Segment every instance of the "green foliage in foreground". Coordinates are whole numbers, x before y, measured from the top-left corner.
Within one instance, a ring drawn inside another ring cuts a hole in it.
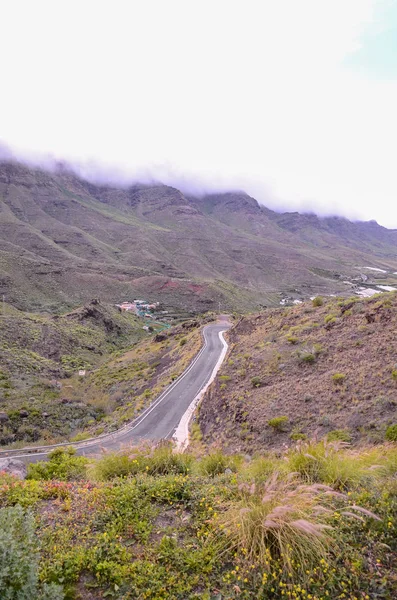
[[[86,465],[89,461],[83,457],[76,456],[76,450],[72,447],[58,447],[49,454],[49,460],[29,464],[27,477],[30,479],[43,480],[50,480],[54,479],[62,481],[76,480],[81,479],[86,475]]]
[[[20,506],[0,508],[0,599],[5,600],[60,600],[64,598],[62,588],[56,585],[39,585],[38,576],[39,553],[35,533],[34,519],[31,513],[25,512]]]
[[[66,599],[99,598],[163,600],[266,599],[324,600],[329,599],[385,600],[397,597],[396,569],[397,565],[397,447],[392,444],[353,451],[343,442],[300,442],[282,456],[270,453],[249,460],[217,451],[202,457],[175,453],[170,445],[133,448],[118,454],[109,454],[87,466],[85,479],[72,480],[73,462],[77,457],[58,450],[49,460],[49,471],[61,463],[63,481],[33,479],[21,482],[6,475],[0,476],[0,514],[15,510],[13,533],[3,525],[5,539],[13,538],[18,541],[3,547],[19,549],[2,555],[2,568],[13,565],[14,581],[30,581],[24,574],[29,567],[33,584],[62,584]],[[31,536],[34,529],[32,517],[27,517],[25,533],[26,506],[37,519],[40,555]],[[40,591],[28,597],[41,598]],[[11,599],[24,597],[10,594]]]

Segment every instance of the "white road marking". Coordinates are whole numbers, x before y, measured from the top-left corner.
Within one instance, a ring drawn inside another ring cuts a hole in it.
[[[58,447],[72,446],[79,450],[85,450],[102,443],[113,441],[119,436],[131,432],[146,419],[149,415],[190,372],[208,346],[208,341],[206,335],[206,330],[212,325],[206,325],[203,330],[204,345],[194,359],[180,376],[147,408],[133,421],[111,434],[103,434],[95,438],[91,438],[80,444],[71,442],[60,443],[47,446],[34,447],[30,449],[24,449],[27,453],[23,454],[19,454],[17,450],[0,451],[0,458],[5,457],[9,457],[24,458],[34,456],[38,458],[47,456],[50,451]],[[223,360],[224,351],[226,355],[227,345],[222,335],[223,331],[218,333],[223,345],[226,344],[226,351],[224,347],[221,353],[222,360],[219,359],[211,375],[211,378],[205,389],[207,388]],[[201,390],[196,398],[202,394]],[[41,453],[36,451],[41,449]],[[173,431],[171,430],[167,436]]]
[[[189,427],[190,421],[200,400],[210,385],[214,380],[219,369],[226,355],[228,349],[228,345],[223,335],[224,331],[220,331],[218,334],[223,346],[222,351],[207,383],[201,388],[199,392],[193,400],[182,417],[177,427],[173,436],[176,442],[178,449],[182,451],[187,448],[189,441]]]

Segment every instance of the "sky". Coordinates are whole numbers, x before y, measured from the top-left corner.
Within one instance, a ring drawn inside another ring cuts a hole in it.
[[[342,215],[352,218],[373,219],[386,226],[397,228],[397,0],[56,0],[0,0],[2,30],[0,38],[1,73],[0,116],[0,141],[21,157],[42,161],[49,156],[74,163],[82,173],[92,177],[109,176],[121,182],[159,180],[193,193],[242,189],[270,208]]]

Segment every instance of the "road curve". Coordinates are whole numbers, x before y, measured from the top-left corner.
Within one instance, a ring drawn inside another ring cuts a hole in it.
[[[103,449],[114,451],[118,450],[124,446],[144,440],[152,440],[171,439],[178,425],[194,399],[198,396],[219,367],[224,356],[225,343],[222,334],[231,326],[227,320],[223,320],[216,323],[205,326],[202,332],[204,342],[202,348],[181,376],[166,389],[159,397],[132,422],[112,434],[105,434],[93,439],[78,443],[59,444],[37,448],[28,448],[17,450],[0,451],[0,458],[11,457],[21,459],[28,463],[46,459],[49,452],[56,447],[64,445],[74,446],[79,455],[91,456],[99,455]]]

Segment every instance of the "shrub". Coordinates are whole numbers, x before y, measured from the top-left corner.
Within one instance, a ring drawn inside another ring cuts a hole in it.
[[[193,458],[190,454],[184,453],[174,452],[174,447],[170,442],[160,443],[156,448],[143,447],[132,450],[128,453],[124,452],[120,453],[111,453],[106,455],[100,460],[95,463],[91,470],[94,479],[105,481],[118,477],[127,477],[142,472],[152,475],[181,474],[187,474],[190,470]]]
[[[172,443],[165,443],[158,446],[145,460],[145,470],[152,475],[179,474],[186,474],[189,472],[193,459],[192,455],[185,453],[175,452]]]
[[[332,441],[338,441],[347,442],[347,443],[351,441],[351,434],[346,430],[334,430],[327,434],[327,441],[331,442]]]
[[[71,437],[71,441],[76,442],[83,441],[90,438],[91,436],[92,435],[88,432],[80,432],[77,434],[72,438]]]
[[[182,338],[179,343],[180,346],[184,346],[187,342],[187,338]]]
[[[288,342],[293,345],[297,344],[299,341],[299,339],[298,338],[293,336],[289,336],[287,339]]]
[[[268,480],[271,475],[277,471],[279,472],[281,467],[280,461],[272,454],[263,455],[253,459],[249,465],[245,467],[244,474],[248,479],[252,479],[256,482],[264,482]]]
[[[325,324],[331,324],[336,322],[336,315],[332,314],[329,314],[325,316],[324,321]]]
[[[392,376],[393,380],[397,381],[397,369],[393,369],[392,372]]]
[[[19,505],[14,507],[0,509],[0,596],[2,600],[62,600],[64,596],[61,587],[52,584],[40,586],[38,576],[39,554],[33,516],[30,512],[25,513]]]
[[[386,430],[385,439],[389,441],[396,442],[397,442],[397,424],[393,424],[389,426],[388,426]]]
[[[270,419],[268,422],[268,425],[277,431],[283,431],[288,422],[288,417],[286,416],[281,416]]]
[[[319,307],[323,305],[324,303],[324,301],[322,297],[320,296],[316,296],[312,301],[312,305],[315,307]]]
[[[342,384],[346,378],[346,375],[342,373],[336,373],[332,375],[332,381],[336,384]]]
[[[235,472],[236,468],[232,458],[218,451],[207,454],[199,463],[199,471],[204,475],[208,475],[212,477],[224,473],[227,468],[229,468]]]
[[[315,362],[315,355],[309,352],[304,352],[300,354],[300,360],[303,362],[307,363],[311,363]]]
[[[259,376],[255,376],[251,378],[251,383],[253,387],[260,387],[261,383],[261,378]]]
[[[295,431],[297,432],[292,432],[290,435],[290,439],[294,441],[305,440],[307,439],[307,435],[306,434],[299,431]]]
[[[132,474],[139,472],[142,461],[142,457],[140,456],[135,457],[124,453],[109,453],[95,463],[91,471],[93,478],[102,481],[107,481],[117,477],[126,477]]]
[[[321,344],[319,343],[315,343],[313,347],[313,352],[316,357],[322,353],[323,352],[323,348]]]
[[[316,344],[297,351],[297,355],[300,362],[307,363],[314,363],[316,359],[323,350],[321,344]]]
[[[84,457],[76,456],[76,450],[72,447],[59,447],[52,451],[48,456],[49,460],[28,464],[27,479],[44,480],[49,480],[53,479],[58,480],[67,481],[83,479],[86,475],[86,466],[89,460]]]
[[[353,453],[345,452],[340,451],[347,445],[343,442],[330,442],[323,441],[318,443],[312,442],[298,442],[295,448],[290,450],[287,456],[287,466],[289,470],[299,473],[302,478],[309,483],[324,483],[340,489],[347,489],[355,486],[361,483],[367,483],[377,478],[379,474],[376,469],[370,470],[371,465],[364,460],[360,460],[359,456]]]
[[[190,436],[193,441],[197,441],[197,442],[201,441],[203,437],[200,426],[197,422],[193,422],[190,428]]]
[[[268,572],[272,567],[272,560],[279,560],[285,572],[289,572],[290,576],[302,574],[309,568],[324,559],[331,544],[331,539],[326,529],[330,529],[322,520],[327,509],[322,513],[318,510],[324,490],[320,491],[314,486],[301,485],[297,487],[296,482],[279,480],[277,472],[263,485],[252,485],[244,484],[240,486],[242,498],[231,506],[220,518],[220,523],[225,534],[225,542],[231,550],[243,552],[250,563],[258,563]],[[332,495],[332,490],[328,490]]]

